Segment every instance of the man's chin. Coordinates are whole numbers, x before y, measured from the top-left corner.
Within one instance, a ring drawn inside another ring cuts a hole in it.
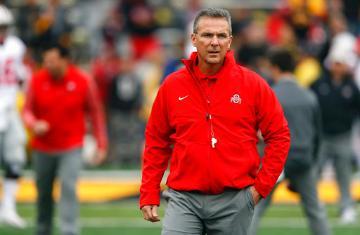
[[[221,63],[221,59],[219,58],[208,58],[207,61],[208,64],[217,64]]]

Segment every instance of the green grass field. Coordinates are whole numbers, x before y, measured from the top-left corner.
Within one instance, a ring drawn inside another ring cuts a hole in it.
[[[99,204],[81,204],[80,214],[82,227],[82,235],[138,235],[142,234],[151,235],[160,234],[161,227],[161,223],[152,224],[143,220],[140,212],[137,207],[137,201],[133,199],[129,199],[118,202]],[[300,206],[292,205],[273,205],[267,212],[262,221],[259,235],[309,235],[307,227],[306,220],[303,216]],[[35,205],[31,204],[19,204],[19,213],[24,216],[29,223],[29,228],[22,230],[18,230],[7,227],[0,224],[0,235],[28,235],[33,234],[34,228]],[[335,206],[328,206],[327,209],[334,235],[356,235],[360,234],[360,221],[355,224],[345,226],[338,223],[336,218],[337,210]],[[161,210],[161,216],[164,213],[162,205]],[[59,235],[57,228],[54,235]]]

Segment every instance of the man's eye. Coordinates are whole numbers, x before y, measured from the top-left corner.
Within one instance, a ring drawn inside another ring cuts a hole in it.
[[[226,39],[227,37],[227,35],[225,34],[219,34],[217,37],[220,39]]]
[[[211,34],[203,34],[202,37],[207,38],[212,38],[214,36]]]

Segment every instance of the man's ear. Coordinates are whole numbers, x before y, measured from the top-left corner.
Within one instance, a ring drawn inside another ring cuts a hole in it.
[[[196,40],[196,35],[197,34],[193,33],[192,32],[191,37],[192,44],[195,48],[196,46],[196,42],[197,38]]]
[[[231,46],[232,40],[233,38],[231,34],[230,39],[228,46],[228,50],[231,50]]]

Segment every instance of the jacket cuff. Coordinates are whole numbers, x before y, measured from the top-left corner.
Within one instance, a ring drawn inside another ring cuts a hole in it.
[[[160,204],[160,191],[155,191],[153,192],[140,192],[140,199],[139,204],[140,210],[143,206],[148,205],[155,205],[159,206]]]
[[[254,186],[257,191],[261,196],[262,198],[266,198],[269,194],[271,192],[272,188],[270,188],[262,184],[258,181],[256,181],[254,185]]]

